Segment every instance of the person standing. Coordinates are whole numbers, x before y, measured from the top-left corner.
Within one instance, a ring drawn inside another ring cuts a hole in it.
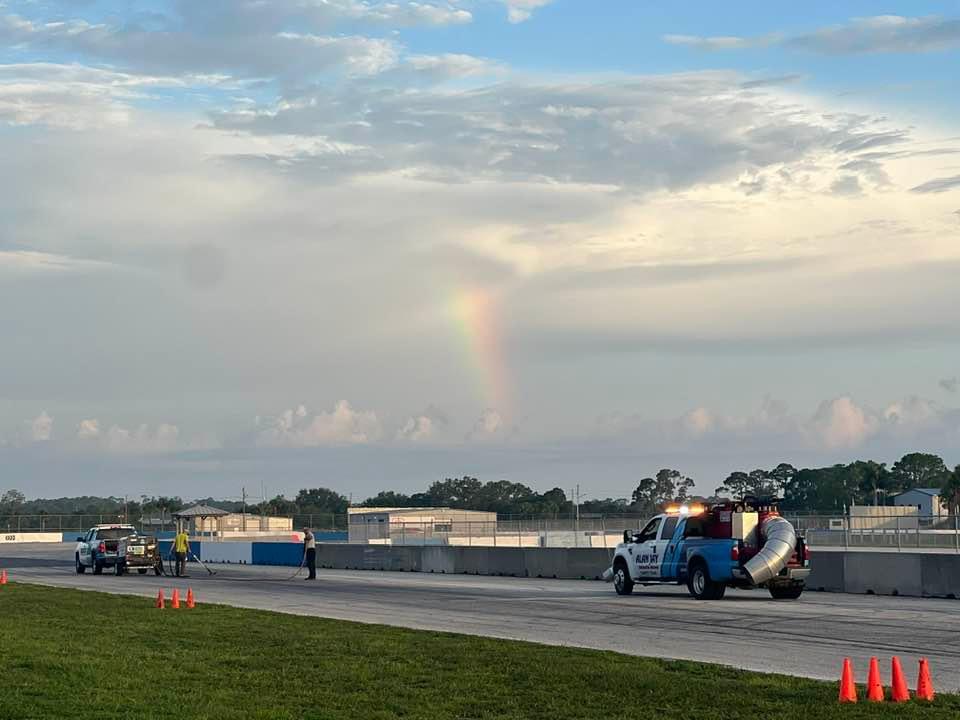
[[[304,559],[308,572],[307,580],[316,580],[316,543],[315,538],[312,532],[309,528],[304,528]]]
[[[189,537],[186,531],[186,527],[182,525],[174,540],[174,550],[176,562],[175,565],[175,576],[180,577],[186,575],[186,567],[187,557],[190,550]]]

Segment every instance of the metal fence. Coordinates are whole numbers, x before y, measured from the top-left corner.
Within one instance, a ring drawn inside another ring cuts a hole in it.
[[[325,514],[292,515],[294,531],[308,526],[316,533],[331,535],[322,542],[409,545],[438,545],[480,547],[588,547],[614,548],[621,541],[624,531],[641,528],[650,518],[644,515],[583,516],[579,518],[540,518],[501,516],[495,521],[449,521],[441,518],[431,521],[407,521],[397,518],[381,523],[351,522],[347,515]],[[960,551],[960,516],[931,516],[853,517],[842,515],[813,515],[784,513],[786,517],[813,547],[856,547],[904,550],[923,548]],[[175,523],[168,512],[162,515],[126,518],[121,514],[0,515],[0,530],[10,533],[46,532],[83,533],[93,525],[129,522],[143,532],[153,533],[175,530]]]

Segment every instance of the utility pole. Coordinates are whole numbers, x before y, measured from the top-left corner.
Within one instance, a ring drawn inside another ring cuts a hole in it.
[[[576,518],[576,529],[579,534],[579,508],[580,492],[580,488],[579,483],[575,489],[575,496]]]
[[[242,487],[242,528],[245,534],[246,530],[246,494],[245,487]]]

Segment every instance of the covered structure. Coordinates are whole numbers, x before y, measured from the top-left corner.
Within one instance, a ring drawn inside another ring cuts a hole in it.
[[[185,522],[189,535],[202,535],[204,531],[219,534],[221,518],[232,514],[228,511],[207,505],[199,504],[173,513],[173,517],[180,528]]]

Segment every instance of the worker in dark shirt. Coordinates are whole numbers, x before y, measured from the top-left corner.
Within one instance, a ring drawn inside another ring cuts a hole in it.
[[[305,564],[308,569],[308,575],[306,580],[316,580],[316,543],[315,538],[312,532],[309,528],[304,528],[304,560]]]

